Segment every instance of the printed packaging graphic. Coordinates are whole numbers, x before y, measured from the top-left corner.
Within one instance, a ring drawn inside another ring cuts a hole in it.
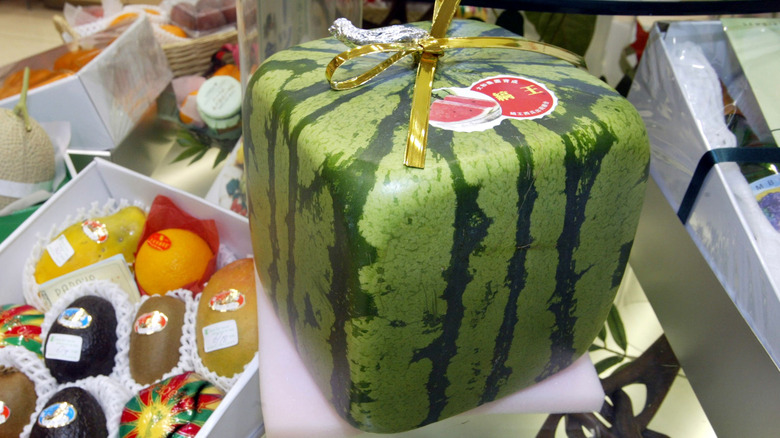
[[[534,119],[543,117],[552,112],[557,104],[557,97],[544,85],[534,80],[515,76],[497,76],[483,79],[473,84],[468,88],[441,88],[433,91],[434,98],[430,112],[430,124],[438,128],[461,132],[471,132],[482,131],[493,128],[501,123],[504,119]]]

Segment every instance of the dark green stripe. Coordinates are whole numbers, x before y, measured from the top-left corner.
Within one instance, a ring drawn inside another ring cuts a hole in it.
[[[362,211],[349,212],[355,204],[351,202],[345,204],[339,201],[345,198],[344,193],[353,197],[361,191],[339,180],[342,176],[357,172],[364,175],[363,181],[371,186],[370,179],[374,177],[375,167],[359,170],[354,169],[367,163],[355,159],[349,169],[338,169],[335,164],[340,156],[331,156],[324,165],[321,176],[315,178],[314,185],[322,187],[330,183],[333,200],[336,244],[329,250],[334,276],[327,298],[334,312],[335,319],[328,340],[333,358],[333,373],[331,377],[332,401],[340,412],[349,412],[351,378],[349,374],[349,364],[346,357],[346,322],[357,315],[370,313],[372,308],[371,297],[360,292],[356,278],[346,278],[334,274],[357,272],[355,268],[350,268],[355,253],[347,247],[348,242],[355,242],[363,239],[351,230],[355,230]],[[303,206],[314,192],[311,187],[300,187],[298,183],[298,141],[302,131],[310,122],[334,110],[358,95],[368,92],[370,88],[366,87],[348,92],[333,92],[335,97],[333,103],[317,109],[306,116],[285,137],[289,139],[289,161],[290,165],[287,225],[289,258],[287,262],[289,292],[287,302],[290,329],[295,339],[298,316],[295,305],[295,265],[293,256],[295,241],[295,215],[299,208],[298,204],[299,196]],[[326,92],[331,92],[326,83],[289,93],[285,101],[303,102],[310,97]],[[289,118],[295,107],[288,105],[285,116]],[[307,295],[311,291],[297,291]],[[363,198],[368,190],[364,188]],[[345,229],[341,224],[349,224]]]
[[[574,254],[580,243],[579,235],[581,227],[585,221],[586,205],[591,196],[591,189],[599,174],[602,161],[614,142],[614,136],[598,136],[596,144],[592,145],[589,151],[576,149],[589,143],[592,137],[584,138],[587,134],[578,132],[578,128],[575,124],[578,116],[587,117],[586,114],[569,114],[564,118],[551,118],[545,124],[555,132],[571,132],[562,138],[566,148],[566,180],[565,187],[566,199],[564,227],[557,244],[558,258],[555,290],[550,298],[548,310],[555,316],[555,323],[551,330],[551,359],[538,379],[541,380],[567,366],[575,359],[576,351],[574,344],[574,329],[577,319],[576,313],[577,303],[575,296],[577,282],[588,270],[590,266],[576,266]],[[580,112],[588,109],[596,100],[586,103],[581,101]],[[597,122],[606,134],[611,131],[603,123]]]
[[[280,126],[284,127],[281,138],[289,139],[288,146],[290,165],[288,176],[288,192],[290,197],[294,197],[297,191],[292,189],[298,183],[294,180],[297,176],[297,158],[294,145],[296,144],[299,133],[299,128],[292,134],[288,131],[294,106],[289,105],[290,101],[299,102],[323,92],[323,87],[312,86],[296,92],[290,93],[279,92],[272,105],[272,114],[278,115],[277,119],[272,121],[273,125],[266,128],[266,136],[268,140],[269,202],[270,214],[269,235],[271,239],[272,254],[271,263],[269,267],[269,275],[271,282],[271,296],[278,312],[279,310],[276,293],[281,280],[280,268],[281,256],[278,228],[276,221],[277,203],[285,201],[277,199],[276,148]],[[295,328],[298,317],[293,301],[294,279],[294,264],[291,255],[294,242],[294,199],[288,199],[288,211],[286,219],[288,234],[288,252],[290,256],[286,262],[288,286],[287,305],[288,323],[293,340],[297,343],[297,332]],[[319,67],[316,62],[304,60],[284,63],[286,70],[299,71],[305,71]],[[286,82],[285,86],[297,77],[292,74]],[[274,68],[273,63],[269,63],[269,68]]]
[[[523,168],[518,172],[517,185],[518,198],[517,205],[518,218],[516,226],[515,243],[517,249],[510,261],[506,280],[509,287],[509,296],[502,321],[493,350],[493,366],[485,383],[485,389],[480,400],[480,404],[494,400],[502,386],[512,373],[512,367],[505,366],[511,349],[515,329],[518,319],[518,305],[520,294],[524,289],[527,275],[525,264],[528,248],[532,242],[530,218],[538,195],[533,185],[533,179],[527,177],[533,174],[533,160],[530,148],[521,146],[516,148],[518,161]],[[524,144],[524,137],[514,125],[508,122],[504,122],[495,128],[495,132],[506,141],[512,144]]]
[[[420,426],[439,420],[442,412],[447,405],[447,389],[450,383],[446,373],[453,357],[458,353],[456,343],[463,319],[464,309],[462,298],[464,291],[473,278],[469,269],[469,260],[472,253],[479,248],[483,240],[487,235],[492,219],[486,216],[477,203],[480,187],[466,183],[461,167],[452,150],[452,131],[432,130],[429,136],[429,143],[436,146],[431,150],[439,153],[446,159],[451,172],[456,199],[456,206],[450,264],[444,273],[447,284],[442,296],[447,304],[447,310],[440,322],[442,329],[441,335],[426,347],[415,352],[413,362],[428,359],[432,366],[427,385],[430,409],[427,417]]]
[[[350,364],[347,358],[347,348],[346,335],[349,321],[354,318],[374,317],[378,313],[373,296],[362,290],[358,276],[361,268],[377,258],[376,251],[359,232],[358,224],[363,216],[363,210],[369,193],[376,184],[377,170],[381,158],[392,151],[393,145],[391,136],[396,120],[409,112],[410,100],[402,97],[401,102],[390,117],[381,120],[375,129],[376,133],[370,143],[350,160],[342,160],[342,156],[330,156],[323,166],[322,177],[328,184],[332,196],[335,230],[335,244],[329,251],[333,272],[331,287],[327,297],[336,316],[329,339],[334,366],[330,384],[337,410],[351,416],[351,406],[374,400],[356,382],[352,382],[350,374]],[[361,94],[371,92],[372,86],[365,86],[349,92],[343,92],[345,101]],[[411,94],[410,85],[399,94],[406,97]],[[352,418],[353,422],[359,425],[364,420]],[[330,105],[321,111],[333,110]]]

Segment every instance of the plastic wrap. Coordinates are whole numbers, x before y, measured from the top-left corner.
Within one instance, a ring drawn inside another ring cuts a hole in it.
[[[723,123],[723,107],[720,80],[748,118],[760,113],[751,90],[730,47],[720,21],[678,22],[667,25],[658,25],[652,30],[646,51],[629,94],[629,99],[641,113],[646,124],[652,147],[651,174],[673,209],[678,210],[697,163],[708,150],[734,146],[735,142]],[[780,359],[780,299],[777,286],[780,282],[780,259],[778,255],[780,236],[765,218],[736,163],[720,163],[711,170],[700,191],[686,226],[687,230],[740,312],[776,362]]]

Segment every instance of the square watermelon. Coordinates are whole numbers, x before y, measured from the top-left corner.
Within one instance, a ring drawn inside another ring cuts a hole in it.
[[[424,169],[403,166],[415,73],[411,61],[398,63],[367,84],[351,90],[333,91],[324,77],[326,65],[347,47],[332,37],[284,50],[267,59],[248,83],[243,116],[250,226],[258,276],[289,336],[314,380],[340,416],[359,429],[372,432],[399,432],[424,426],[520,390],[563,369],[585,353],[604,323],[626,267],[643,200],[650,150],[642,119],[630,103],[598,79],[564,61],[539,53],[500,49],[461,49],[448,51],[440,59],[434,82],[427,155]],[[508,32],[489,24],[466,20],[452,22],[448,36],[505,36]]]

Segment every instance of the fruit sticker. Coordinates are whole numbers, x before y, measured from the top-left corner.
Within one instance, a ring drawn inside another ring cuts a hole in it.
[[[10,416],[11,412],[8,406],[2,401],[0,401],[0,425],[1,425],[7,421]]]
[[[92,321],[92,317],[85,309],[72,307],[64,310],[60,315],[57,321],[62,326],[72,329],[84,329],[90,326]]]
[[[48,428],[59,428],[67,425],[74,421],[77,415],[77,412],[74,406],[66,402],[59,402],[47,406],[41,413],[38,418],[38,424],[43,427]]]
[[[244,295],[236,289],[228,289],[217,294],[209,300],[209,306],[212,310],[220,312],[236,311],[244,306],[246,300]]]
[[[751,190],[764,214],[776,230],[780,231],[780,175],[775,174],[759,179],[750,184]]]
[[[83,231],[89,239],[97,243],[102,243],[106,241],[108,237],[108,230],[105,224],[99,221],[95,220],[86,220],[82,222],[82,229]]]
[[[153,234],[144,242],[152,248],[157,250],[162,251],[168,250],[171,246],[172,242],[170,238],[164,234],[158,232]]]
[[[155,310],[155,311],[143,314],[137,318],[134,324],[134,331],[139,334],[144,335],[149,335],[160,332],[168,325],[168,317],[162,312]]]
[[[514,76],[498,76],[483,79],[473,84],[468,88],[441,88],[433,91],[433,99],[429,117],[431,125],[443,129],[461,132],[471,132],[482,131],[493,128],[506,119],[534,119],[544,117],[553,111],[557,105],[557,97],[545,85],[530,79]]]

